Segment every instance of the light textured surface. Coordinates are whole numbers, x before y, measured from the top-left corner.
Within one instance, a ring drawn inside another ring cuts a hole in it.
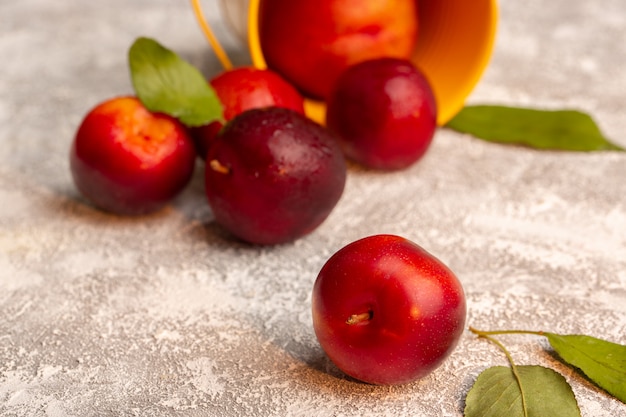
[[[259,248],[233,242],[214,224],[204,197],[201,165],[191,186],[163,212],[137,219],[116,218],[93,209],[77,195],[68,169],[68,152],[74,131],[87,110],[103,99],[131,92],[125,52],[137,36],[153,36],[210,74],[220,69],[195,22],[189,5],[179,0],[87,1],[1,0],[0,5],[0,239],[0,415],[5,416],[374,416],[461,416],[465,393],[483,368],[507,363],[499,350],[466,332],[452,357],[432,375],[416,383],[399,387],[373,387],[346,379],[326,359],[311,331],[310,292],[319,268],[332,253],[354,239],[376,233],[397,233],[415,241],[447,263],[463,282],[468,298],[469,324],[482,329],[520,328],[587,334],[626,344],[626,155],[622,153],[583,154],[536,151],[490,144],[442,129],[424,160],[402,173],[383,174],[351,168],[345,194],[328,221],[310,236],[284,246]],[[626,147],[626,49],[626,1],[609,0],[598,3],[579,0],[527,1],[502,1],[498,40],[492,62],[470,102],[556,107],[575,107],[592,113],[608,137]],[[602,393],[552,357],[543,339],[510,335],[505,341],[520,364],[543,364],[561,371],[572,386],[585,417],[626,416],[626,405]],[[204,5],[233,60],[247,63],[247,53],[220,19],[215,1]]]

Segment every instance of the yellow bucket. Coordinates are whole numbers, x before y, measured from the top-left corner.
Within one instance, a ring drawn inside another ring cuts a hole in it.
[[[438,105],[438,124],[442,126],[461,110],[466,100],[480,79],[490,60],[496,35],[498,15],[497,0],[417,0],[419,9],[419,32],[418,41],[412,60],[426,75],[432,85]],[[262,0],[249,0],[247,18],[247,40],[253,65],[258,68],[268,68],[260,44],[258,19],[259,5]],[[324,124],[326,105],[322,102],[306,98],[305,107],[308,117]],[[230,1],[232,6],[237,2]]]

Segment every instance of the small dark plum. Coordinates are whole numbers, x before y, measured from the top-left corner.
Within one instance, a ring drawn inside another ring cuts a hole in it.
[[[327,129],[293,110],[276,107],[248,110],[236,116],[224,126],[211,145],[206,157],[206,194],[216,222],[242,240],[256,244],[275,244],[288,242],[310,233],[326,219],[341,197],[346,179],[346,163],[335,139]]]
[[[404,169],[418,161],[425,153],[429,147],[436,131],[437,109],[435,98],[429,82],[421,72],[409,60],[393,58],[381,58],[362,62],[350,67],[340,75],[328,100],[327,107],[327,126],[338,135],[343,150],[347,157],[368,168],[384,170],[393,170]]]

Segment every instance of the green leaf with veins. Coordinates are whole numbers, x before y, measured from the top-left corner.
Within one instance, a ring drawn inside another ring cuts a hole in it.
[[[602,133],[592,118],[588,114],[574,110],[544,110],[516,107],[489,105],[476,105],[463,108],[446,126],[454,130],[472,135],[478,138],[491,142],[520,145],[538,149],[573,151],[604,151],[608,150],[623,151],[626,150],[610,142]]]
[[[544,417],[548,416],[571,417],[577,417],[581,416],[575,397],[570,386],[562,375],[548,368],[540,366],[515,366],[519,381],[512,368],[503,366],[495,366],[485,370],[481,373],[468,393],[464,413],[464,417]]]
[[[214,121],[223,119],[223,107],[215,92],[202,74],[192,65],[181,58],[175,53],[149,38],[141,37],[136,40],[131,47],[128,54],[131,77],[134,89],[138,97],[149,111],[165,113],[178,119],[187,126],[200,126]]]
[[[579,369],[592,381],[600,387],[621,401],[626,403],[626,346],[584,335],[561,335],[545,332],[543,334],[560,357],[567,363]]]

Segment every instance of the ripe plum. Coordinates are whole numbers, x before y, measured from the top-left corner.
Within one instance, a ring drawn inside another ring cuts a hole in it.
[[[349,68],[339,77],[328,100],[327,117],[327,126],[338,135],[342,148],[347,157],[369,168],[385,170],[394,170],[406,168],[414,163],[424,155],[431,143],[436,129],[437,109],[433,92],[428,81],[422,73],[408,60],[392,58],[382,58],[362,62]]]
[[[334,138],[328,130],[297,112],[286,108],[271,107],[244,111],[225,125],[209,149],[206,160],[206,194],[216,220],[221,225],[242,240],[258,244],[274,244],[288,242],[309,233],[324,221],[338,202],[343,191],[346,178],[346,167],[345,160]]]

